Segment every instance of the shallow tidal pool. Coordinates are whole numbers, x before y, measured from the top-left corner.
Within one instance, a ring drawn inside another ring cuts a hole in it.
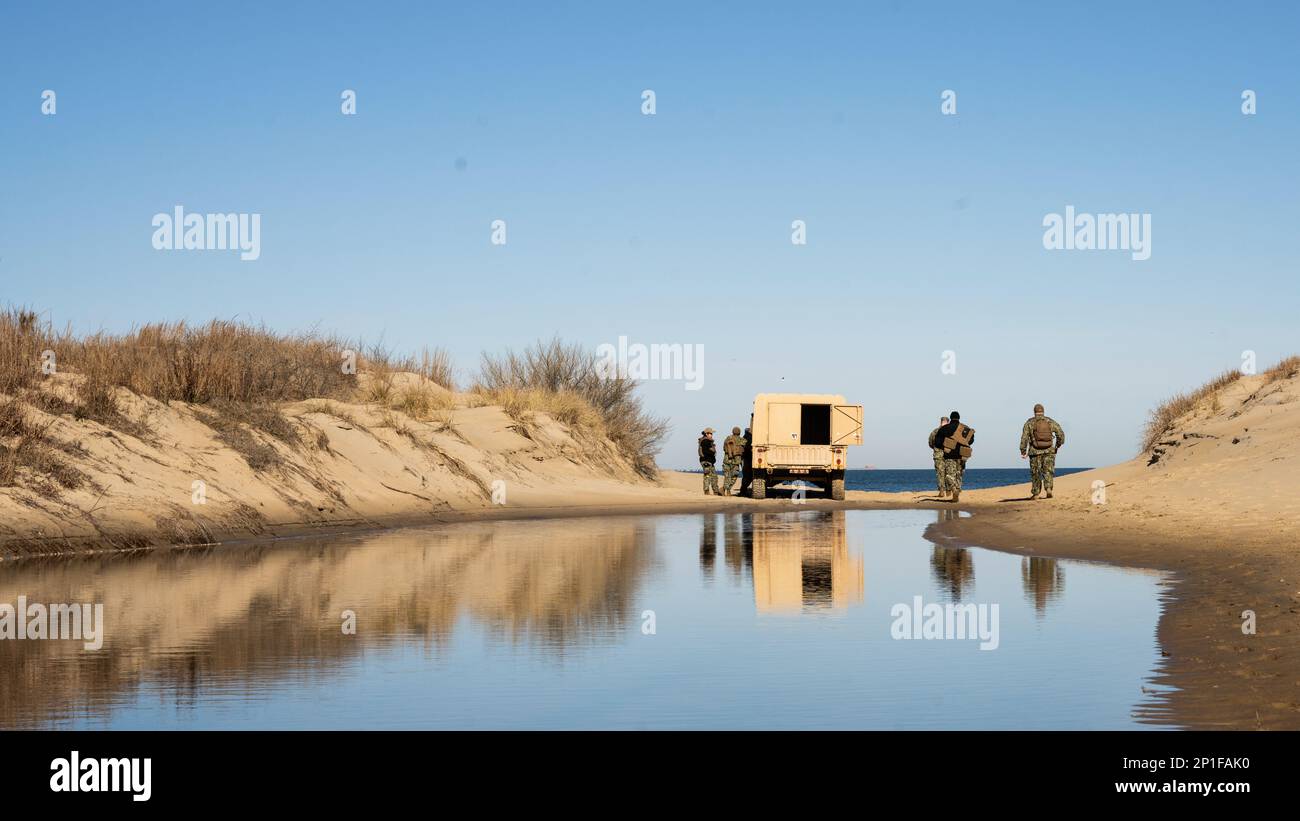
[[[0,640],[0,727],[102,728],[463,728],[914,729],[1131,728],[1165,723],[1156,627],[1169,581],[1159,573],[950,546],[932,528],[953,512],[809,510],[466,523],[345,537],[0,566],[0,601],[103,603],[103,647],[94,651],[73,640]]]

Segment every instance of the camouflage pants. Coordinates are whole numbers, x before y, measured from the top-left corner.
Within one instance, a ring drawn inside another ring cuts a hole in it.
[[[730,495],[734,484],[742,468],[742,462],[741,458],[737,456],[724,459],[723,467],[724,471],[722,486],[723,494]]]
[[[717,495],[719,494],[718,482],[714,464],[701,459],[700,463],[703,470],[703,488],[706,495],[710,493]]]
[[[1047,452],[1033,455],[1029,457],[1031,474],[1033,495],[1037,495],[1042,490],[1048,493],[1052,493],[1055,467],[1055,453]]]
[[[944,468],[944,459],[940,456],[935,456],[934,461],[938,493],[943,494],[947,492]]]
[[[944,480],[947,491],[955,493],[960,492],[962,485],[963,464],[960,459],[945,459],[943,462]]]

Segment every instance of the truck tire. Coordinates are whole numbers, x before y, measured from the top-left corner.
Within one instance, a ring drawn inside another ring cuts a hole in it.
[[[765,498],[766,492],[766,485],[765,478],[756,476],[752,478],[751,489],[751,498],[760,500]]]
[[[845,481],[843,475],[837,475],[832,478],[830,482],[830,496],[833,501],[843,501],[845,498]]]

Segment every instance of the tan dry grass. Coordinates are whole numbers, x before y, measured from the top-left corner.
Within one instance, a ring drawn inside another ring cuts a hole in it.
[[[652,477],[658,472],[654,460],[669,429],[667,421],[650,415],[635,392],[638,383],[626,378],[606,375],[600,371],[595,354],[575,344],[565,344],[558,339],[540,342],[520,353],[509,351],[499,356],[483,355],[475,392],[501,402],[511,417],[526,418],[530,411],[543,410],[568,424],[602,430],[641,475]]]
[[[1205,399],[1211,400],[1211,412],[1218,412],[1222,407],[1219,394],[1223,389],[1239,380],[1243,374],[1238,370],[1228,370],[1192,391],[1178,394],[1164,401],[1152,410],[1142,434],[1142,452],[1148,452],[1159,442],[1160,438],[1171,429],[1177,420],[1193,410]],[[1290,356],[1263,373],[1265,384],[1300,375],[1300,356]]]

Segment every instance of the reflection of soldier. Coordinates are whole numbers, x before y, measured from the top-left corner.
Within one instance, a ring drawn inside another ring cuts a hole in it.
[[[1022,429],[1020,444],[1021,458],[1028,458],[1030,463],[1032,486],[1032,498],[1037,499],[1041,489],[1045,492],[1046,498],[1052,498],[1056,452],[1064,445],[1065,435],[1061,427],[1055,420],[1045,416],[1043,405],[1037,403],[1034,407],[1034,416],[1027,420]]]
[[[704,514],[701,533],[700,552],[700,561],[701,569],[706,580],[712,580],[714,573],[716,550],[716,523],[714,514]]]
[[[703,487],[705,495],[719,494],[717,479],[715,468],[716,460],[716,446],[712,436],[713,428],[705,428],[698,442],[698,453],[703,474]]]
[[[944,453],[940,442],[936,442],[936,435],[941,428],[948,423],[949,419],[945,416],[940,418],[940,427],[933,430],[929,436],[928,443],[932,450],[932,454],[936,475],[938,493],[939,497],[946,495],[947,491],[943,461]]]
[[[743,531],[743,524],[742,517],[736,514],[727,514],[724,519],[725,544],[724,548],[725,564],[733,580],[738,580],[743,577],[743,570],[746,563],[745,558],[746,546]]]
[[[733,427],[731,435],[726,438],[723,445],[724,457],[724,473],[722,487],[722,495],[731,495],[732,488],[741,470],[742,460],[745,449],[744,439],[740,435],[740,427]]]
[[[974,571],[973,560],[969,550],[962,548],[952,548],[936,546],[933,550],[930,563],[937,584],[947,592],[953,600],[961,600],[964,587],[974,582]]]
[[[753,465],[752,458],[752,435],[751,428],[747,427],[744,431],[743,437],[744,443],[744,451],[742,457],[742,466],[741,483],[739,494],[743,496],[749,491],[752,483],[753,473],[752,469]]]
[[[1064,587],[1064,571],[1055,559],[1039,557],[1027,557],[1022,560],[1022,582],[1026,597],[1032,600],[1037,611],[1041,614],[1049,603],[1060,595]]]

